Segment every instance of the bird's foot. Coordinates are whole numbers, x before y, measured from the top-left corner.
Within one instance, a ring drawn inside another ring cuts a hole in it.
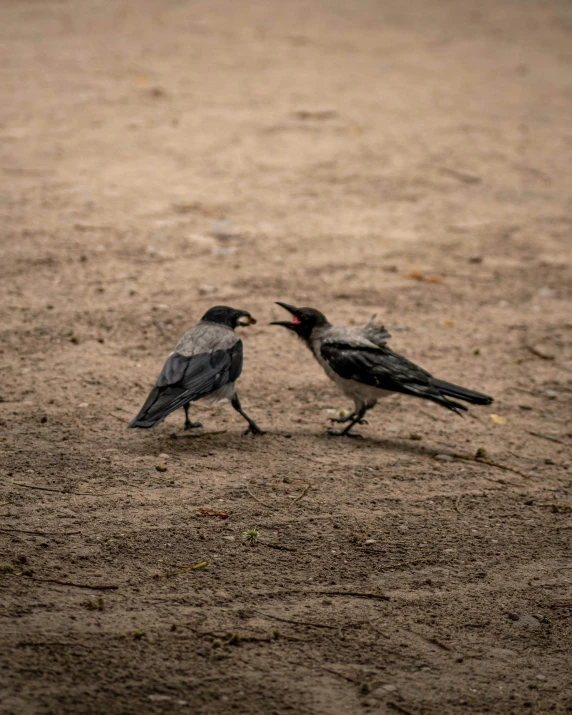
[[[346,414],[348,415],[329,418],[331,422],[336,423],[345,423],[352,420],[355,417],[355,413]]]
[[[184,425],[184,430],[186,431],[191,429],[200,428],[203,426],[201,422],[192,422],[188,420],[187,420]]]
[[[254,435],[264,435],[267,433],[266,432],[260,429],[255,423],[249,425],[247,429],[243,432],[243,435],[253,434]]]
[[[351,414],[343,417],[331,418],[330,417],[330,421],[334,423],[345,423],[354,419],[356,415]],[[367,425],[368,421],[364,419],[360,419],[355,422],[357,424],[362,424]]]
[[[347,437],[359,439],[363,439],[363,436],[360,434],[351,432],[344,430],[340,431],[332,430],[328,430],[327,433],[330,436],[334,436],[338,437],[342,436]]]

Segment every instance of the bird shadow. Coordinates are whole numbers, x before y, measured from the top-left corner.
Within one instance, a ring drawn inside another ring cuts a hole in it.
[[[456,450],[456,446],[439,447],[431,446],[409,436],[381,437],[358,434],[354,437],[340,436],[332,436],[326,431],[313,431],[271,430],[262,435],[243,434],[241,430],[220,430],[209,431],[157,433],[151,438],[131,443],[129,450],[132,454],[139,456],[156,455],[163,452],[180,457],[198,455],[203,456],[216,456],[222,453],[243,453],[255,454],[259,452],[267,457],[276,452],[287,453],[289,457],[297,455],[302,462],[308,458],[307,450],[319,446],[323,451],[323,456],[347,453],[357,454],[370,452],[374,450],[405,454],[418,457],[433,458],[438,454],[448,454],[452,457]]]

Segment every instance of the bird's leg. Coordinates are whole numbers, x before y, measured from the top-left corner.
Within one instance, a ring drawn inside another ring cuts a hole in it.
[[[194,428],[198,428],[202,427],[202,423],[198,422],[191,422],[189,418],[189,411],[190,403],[184,404],[185,418],[184,430],[186,431]]]
[[[251,433],[257,435],[262,435],[266,433],[260,429],[253,420],[250,419],[247,414],[243,411],[237,394],[235,393],[231,401],[232,407],[248,422],[249,426],[244,433],[245,435]]]
[[[328,430],[328,434],[332,436],[347,436],[354,437],[359,435],[349,434],[354,425],[359,423],[363,423],[363,417],[367,411],[368,407],[364,406],[358,412],[354,414],[350,422],[347,427],[340,431]]]
[[[334,423],[343,423],[347,422],[351,420],[355,417],[355,412],[352,412],[344,416],[334,417],[330,418],[330,421]]]

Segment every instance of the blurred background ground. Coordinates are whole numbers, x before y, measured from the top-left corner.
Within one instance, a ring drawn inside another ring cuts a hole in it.
[[[5,2],[0,7],[2,102],[0,109],[1,235],[1,631],[0,709],[6,713],[464,713],[570,712],[571,508],[572,283],[571,278],[572,8],[568,2],[454,1],[258,1]],[[364,323],[374,311],[393,334],[392,346],[439,376],[496,396],[492,408],[475,408],[465,420],[404,397],[391,398],[371,413],[361,441],[326,438],[327,419],[348,405],[294,337],[266,324],[282,315],[276,300],[319,307],[335,322]],[[183,437],[181,413],[154,431],[126,431],[177,337],[218,302],[250,310],[260,322],[244,334],[245,362],[240,388],[244,408],[269,434],[248,439],[230,407],[195,409],[205,430]],[[451,457],[476,451],[515,472]],[[242,532],[257,526],[260,543],[246,547]],[[201,509],[229,514],[228,520],[201,514]]]

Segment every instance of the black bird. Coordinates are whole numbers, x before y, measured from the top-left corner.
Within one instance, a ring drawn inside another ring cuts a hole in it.
[[[431,374],[390,349],[387,344],[391,336],[384,327],[373,324],[374,316],[365,326],[349,327],[331,325],[321,312],[309,307],[297,308],[281,302],[276,303],[293,315],[291,321],[275,321],[272,325],[280,325],[293,331],[303,340],[328,375],[355,404],[354,412],[344,417],[331,419],[335,422],[350,423],[341,431],[329,431],[334,435],[347,435],[356,423],[362,423],[365,412],[375,406],[379,399],[395,392],[430,400],[459,414],[468,409],[463,405],[449,398],[455,398],[473,404],[488,405],[494,400],[489,396],[434,378]]]
[[[182,336],[175,349],[169,356],[154,386],[139,413],[129,424],[129,428],[150,428],[160,424],[171,412],[183,406],[185,412],[185,430],[203,426],[198,422],[190,422],[188,412],[190,403],[199,400],[215,403],[229,399],[235,410],[241,414],[249,425],[245,433],[263,434],[262,430],[243,411],[234,385],[242,370],[243,354],[242,341],[234,331],[237,326],[246,326],[256,322],[248,312],[224,306],[215,306],[207,311],[196,325]]]

